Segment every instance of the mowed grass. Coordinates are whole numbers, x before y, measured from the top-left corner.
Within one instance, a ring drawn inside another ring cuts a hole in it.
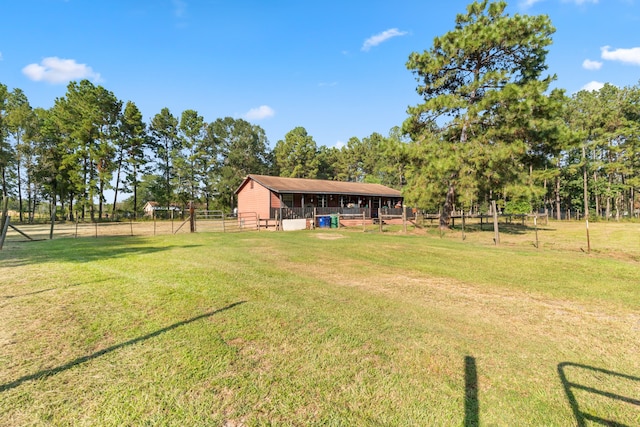
[[[170,236],[68,239],[14,244],[0,254],[0,425],[213,425],[525,425],[566,426],[597,419],[629,426],[640,423],[640,224],[609,224],[607,244],[587,255],[573,243],[580,231],[567,228],[565,240],[543,241],[539,250],[532,246],[530,231],[524,236],[513,230],[498,248],[489,244],[491,233],[472,232],[463,242],[457,230],[441,238],[431,233],[408,234],[333,230],[275,233],[201,233]],[[551,223],[547,231],[562,236],[562,223]]]

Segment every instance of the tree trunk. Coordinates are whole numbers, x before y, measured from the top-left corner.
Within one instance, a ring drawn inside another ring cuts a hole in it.
[[[102,219],[103,207],[103,201],[104,187],[104,183],[102,179],[100,179],[99,190],[99,195],[98,214],[98,219]]]
[[[3,219],[7,216],[8,212],[8,193],[6,179],[6,170],[3,166],[1,175],[2,181],[2,194],[3,198],[2,219]]]
[[[114,192],[114,199],[112,211],[112,217],[114,217],[116,210],[116,206],[119,187],[120,176],[121,170],[122,158],[120,158],[118,162],[115,187]]]
[[[440,221],[439,223],[440,229],[448,229],[450,222],[450,218],[453,207],[455,195],[455,187],[452,179],[449,183],[446,198],[440,217]]]
[[[7,190],[5,169],[3,166],[1,170],[2,171],[1,175],[2,181],[2,194],[3,198],[6,198],[7,194]]]
[[[32,211],[30,212],[31,222],[33,222],[35,218],[35,216],[37,205],[38,200],[37,198],[37,194],[34,192],[32,197],[33,201]]]
[[[561,211],[560,190],[560,178],[558,175],[555,180],[555,190],[556,218],[557,220],[561,220]]]
[[[601,216],[600,197],[594,190],[595,208],[597,218]],[[594,184],[597,184],[597,173],[594,172],[593,176],[593,180]]]
[[[588,183],[587,179],[588,173],[587,174],[586,155],[586,150],[584,146],[582,147],[583,167],[583,194],[584,210],[585,220],[589,220],[589,209],[588,188]]]
[[[89,197],[88,195],[90,182],[87,179],[88,174],[87,165],[87,160],[85,157],[83,168],[83,181],[84,187],[82,195],[83,200],[82,201],[82,210],[81,217],[84,222],[86,214],[86,209]],[[90,204],[93,205],[93,203]]]
[[[17,179],[18,189],[19,211],[19,220],[22,224],[23,220],[23,209],[22,188],[21,166],[21,162],[19,158],[18,157],[17,166]]]
[[[133,214],[135,219],[137,220],[137,212],[138,214],[137,205],[137,189],[138,185],[137,176],[137,164],[134,163],[133,178],[133,208],[134,212]]]
[[[28,209],[29,215],[28,222],[33,223],[35,216],[35,208],[36,190],[33,184],[29,178],[27,185],[27,193]]]
[[[605,212],[605,216],[607,220],[610,218],[611,214],[611,183],[612,179],[611,174],[609,174],[607,188],[606,207]]]
[[[49,240],[53,239],[54,229],[55,220],[56,214],[56,197],[55,192],[52,192],[51,200],[50,213],[50,225]]]
[[[499,230],[498,217],[496,201],[492,199],[491,204],[491,208],[493,212],[493,216],[494,236],[494,243],[497,245],[501,244],[500,243],[500,239]]]
[[[69,195],[69,221],[74,221],[73,204],[73,195]]]
[[[133,191],[134,191],[133,200],[133,211],[134,209],[133,215],[134,219],[138,220],[137,219],[137,212],[138,214],[137,207],[137,183],[134,182]]]

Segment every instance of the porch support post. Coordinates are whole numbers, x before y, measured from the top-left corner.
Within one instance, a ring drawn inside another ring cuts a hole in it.
[[[282,230],[282,225],[283,217],[282,219],[283,210],[283,206],[282,208],[283,202],[283,196],[281,192],[279,195],[280,204],[279,211],[279,223],[277,222],[278,226],[279,225],[278,229],[281,230]]]

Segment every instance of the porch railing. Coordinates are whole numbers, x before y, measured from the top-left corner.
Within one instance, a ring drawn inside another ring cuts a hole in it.
[[[315,211],[315,215],[325,215],[346,213],[345,211],[349,211],[348,213],[357,213],[362,214],[362,209],[350,208],[330,207],[332,208],[327,207],[323,208],[303,207],[290,208],[286,207],[287,208],[271,208],[270,216],[273,218],[281,217],[283,219],[313,218]]]
[[[361,216],[364,212],[366,218],[378,218],[378,209],[366,208],[327,207],[302,207],[290,208],[286,207],[281,209],[277,208],[271,208],[270,215],[271,218],[281,217],[283,219],[313,218],[315,209],[315,215],[329,215],[333,214]],[[389,208],[383,207],[382,210],[383,214],[388,215],[402,215],[403,208]]]

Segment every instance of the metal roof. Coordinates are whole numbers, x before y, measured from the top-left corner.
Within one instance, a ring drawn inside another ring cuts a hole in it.
[[[400,191],[378,184],[363,183],[323,180],[314,179],[292,178],[250,174],[245,179],[241,186],[236,190],[236,194],[250,179],[277,193],[329,194],[344,195],[351,195],[402,198]]]

